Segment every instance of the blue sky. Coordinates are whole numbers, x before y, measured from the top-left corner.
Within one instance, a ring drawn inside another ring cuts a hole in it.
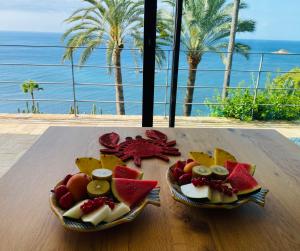
[[[10,1],[0,0],[0,30],[51,32],[63,32],[66,28],[63,20],[69,16],[72,12],[82,5],[81,0],[8,0]],[[284,40],[300,40],[300,20],[299,16],[300,0],[246,0],[249,6],[249,8],[240,12],[241,17],[254,19],[257,23],[257,30],[253,33],[243,34],[238,36],[238,38],[261,39]]]

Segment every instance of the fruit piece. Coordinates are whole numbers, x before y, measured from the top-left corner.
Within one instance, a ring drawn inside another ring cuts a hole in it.
[[[69,192],[66,193],[66,194],[62,196],[59,200],[59,204],[62,209],[68,209],[72,207],[74,203],[73,197],[71,193]]]
[[[94,181],[90,181],[87,186],[87,191],[90,197],[97,197],[107,195],[110,190],[110,185],[108,181],[104,180],[92,180]]]
[[[178,180],[179,185],[183,185],[186,184],[191,183],[192,175],[191,173],[186,173],[182,175],[181,175]]]
[[[92,172],[93,170],[102,168],[101,163],[98,159],[93,158],[89,157],[90,158],[84,157],[82,158],[77,158],[75,162],[80,171],[81,172],[86,174],[90,176],[92,175]]]
[[[211,198],[210,202],[215,204],[220,203],[222,203],[223,193],[217,190],[213,189],[212,192]]]
[[[182,185],[180,188],[182,193],[186,196],[193,199],[211,199],[211,191],[210,187],[205,185],[206,186],[194,186],[191,182],[190,184]]]
[[[184,174],[183,170],[177,167],[175,168],[173,168],[172,171],[173,176],[176,181],[178,181],[180,176]]]
[[[114,155],[102,154],[100,156],[101,163],[103,168],[109,169],[113,171],[116,166],[125,166],[125,163],[119,158]]]
[[[110,181],[112,176],[112,171],[109,169],[102,168],[100,169],[96,169],[92,171],[92,178],[96,180],[106,180]]]
[[[113,174],[113,178],[119,178],[136,179],[142,179],[144,173],[136,169],[127,167],[128,166],[116,166],[114,169]]]
[[[190,162],[186,164],[183,170],[186,174],[187,173],[192,172],[192,168],[195,166],[199,165],[199,163],[195,161],[191,162]]]
[[[106,218],[103,220],[106,222],[111,222],[116,220],[120,218],[124,215],[130,212],[130,208],[124,203],[120,202],[122,203],[117,204],[113,210],[111,210],[110,214],[108,214]]]
[[[175,168],[179,168],[179,169],[183,170],[183,169],[187,162],[186,161],[182,161],[178,160],[175,165]]]
[[[210,166],[214,164],[214,160],[213,157],[203,152],[189,152],[189,157],[200,164],[201,165]]]
[[[69,174],[66,176],[65,177],[62,183],[65,185],[66,185],[68,181],[73,175]]]
[[[225,166],[225,162],[228,160],[236,162],[236,161],[235,157],[228,152],[224,150],[219,148],[215,148],[214,153],[214,164],[217,165]]]
[[[95,226],[105,219],[110,213],[111,211],[110,207],[106,205],[103,205],[103,206],[95,210],[88,214],[82,216],[81,220],[85,222],[89,222],[91,223]]]
[[[224,179],[228,176],[229,172],[225,167],[217,165],[214,165],[210,167],[211,170],[214,177],[218,179]]]
[[[192,168],[192,173],[193,177],[207,177],[211,175],[212,174],[212,170],[208,167],[203,165],[197,165]]]
[[[229,161],[226,161],[224,166],[226,167],[229,172],[230,175],[234,169],[238,164],[239,166],[240,167],[246,168],[249,173],[253,176],[255,171],[256,167],[257,166],[245,163],[241,163],[232,161],[227,160]]]
[[[78,203],[72,207],[62,215],[65,217],[71,218],[74,219],[80,219],[82,217],[83,213],[80,207],[86,202],[89,200],[86,200],[82,201]]]
[[[245,168],[235,168],[232,172],[228,177],[227,180],[231,185],[233,188],[238,190],[238,195],[248,194],[256,191],[260,189],[261,187],[254,178]]]
[[[79,201],[83,199],[87,196],[87,186],[90,181],[90,178],[84,173],[79,173],[74,175],[68,180],[68,181],[66,186],[71,193],[75,201]]]
[[[156,187],[157,183],[157,181],[153,180],[138,180],[119,178],[113,178],[112,181],[112,185],[111,183],[113,195],[121,202],[125,203],[129,207],[133,206],[145,198],[152,189]]]
[[[68,192],[69,192],[66,186],[64,185],[60,185],[56,187],[55,188],[55,189],[51,191],[55,194],[55,198],[58,200],[64,195]]]
[[[222,203],[232,203],[238,200],[238,198],[236,194],[234,193],[230,194],[232,195],[225,194],[227,193],[222,193]],[[228,183],[224,184],[222,185],[229,187],[227,188],[232,188],[230,184]]]

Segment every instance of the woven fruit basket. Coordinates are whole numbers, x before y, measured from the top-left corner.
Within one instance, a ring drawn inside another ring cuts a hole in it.
[[[112,222],[106,223],[101,223],[95,226],[90,223],[84,222],[80,220],[76,220],[64,217],[63,216],[65,210],[62,210],[59,206],[54,194],[52,192],[50,195],[50,207],[59,220],[63,227],[69,230],[80,232],[95,232],[103,230],[114,227],[121,224],[133,221],[144,209],[149,203],[156,206],[160,206],[160,201],[159,194],[160,188],[158,187],[152,190],[147,196],[147,197],[131,209],[129,213],[118,219]],[[56,185],[56,187],[62,184],[62,181]]]
[[[262,188],[258,191],[254,193],[242,196],[239,196],[237,201],[236,201],[232,203],[221,204],[223,203],[215,204],[211,203],[208,201],[201,201],[194,199],[189,198],[182,193],[180,187],[177,182],[174,178],[172,172],[172,168],[174,168],[175,164],[174,164],[167,170],[166,174],[167,182],[171,192],[173,199],[179,202],[188,206],[200,208],[206,208],[227,209],[231,209],[239,207],[244,204],[248,203],[249,202],[253,202],[263,207],[265,203],[265,197],[269,190],[267,189]]]

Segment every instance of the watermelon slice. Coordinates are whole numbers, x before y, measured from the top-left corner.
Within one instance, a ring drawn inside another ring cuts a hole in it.
[[[153,180],[137,180],[133,179],[117,178],[113,178],[112,181],[112,186],[111,184],[113,194],[119,201],[124,203],[131,207],[135,205],[146,197],[152,189],[156,187],[157,183],[157,181]]]
[[[229,173],[230,174],[231,174],[233,170],[237,167],[240,168],[245,168],[253,177],[256,167],[257,166],[245,163],[241,163],[228,160],[226,161],[224,166],[228,169]]]
[[[119,178],[136,179],[142,179],[143,175],[143,172],[140,171],[133,168],[130,168],[126,166],[116,166],[114,169],[112,177],[115,178]]]
[[[246,168],[238,168],[238,166],[237,166],[228,177],[227,180],[231,185],[234,188],[238,190],[238,195],[242,195],[252,193],[260,189],[261,189],[261,187],[257,182],[251,175],[247,170]]]

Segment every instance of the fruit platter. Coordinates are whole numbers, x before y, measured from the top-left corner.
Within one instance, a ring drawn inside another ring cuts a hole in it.
[[[52,188],[50,196],[50,205],[52,210],[65,228],[80,232],[93,232],[102,230],[116,226],[120,224],[132,221],[141,213],[146,205],[149,204],[160,206],[159,189],[155,180],[144,180],[142,171],[126,166],[122,160],[113,155],[101,154],[100,160],[92,158],[77,158],[75,162],[80,172],[67,175]]]
[[[183,161],[179,160],[167,170],[167,179],[173,198],[178,201],[189,206],[204,208],[221,208],[230,209],[238,207],[246,203],[251,201],[261,206],[265,205],[265,197],[268,192],[268,190],[261,187],[254,177],[256,166],[251,164],[239,162],[232,154],[222,149],[216,148],[212,157],[209,153],[199,152],[189,152],[189,159]]]

